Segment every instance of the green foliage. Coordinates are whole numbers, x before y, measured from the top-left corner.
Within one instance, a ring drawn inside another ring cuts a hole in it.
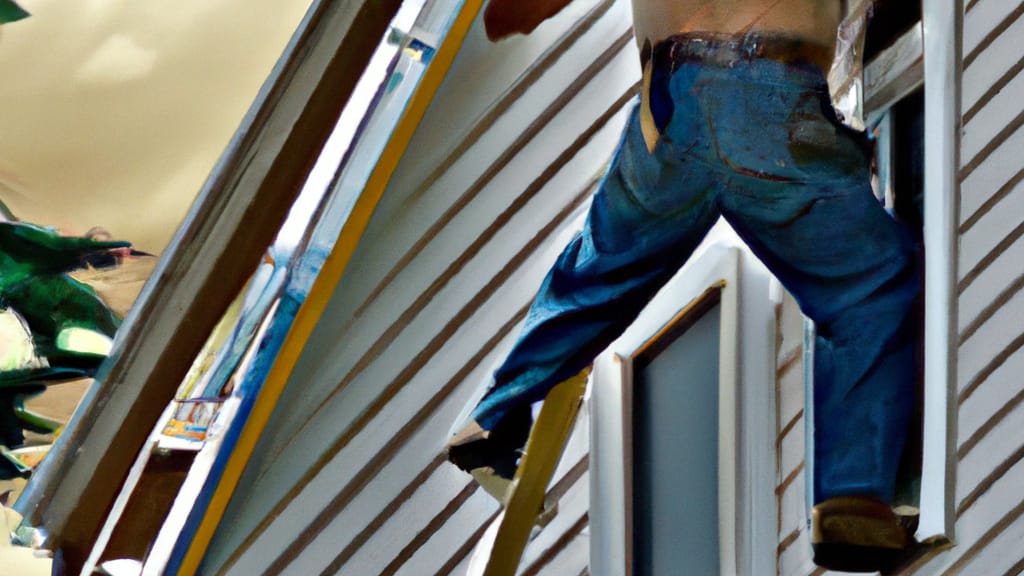
[[[0,359],[0,446],[15,446],[23,442],[22,428],[47,432],[53,423],[39,417],[24,408],[24,399],[45,389],[45,382],[94,374],[104,359],[120,320],[89,286],[70,277],[67,272],[89,265],[91,258],[107,255],[110,250],[130,247],[128,242],[97,241],[91,238],[61,236],[56,230],[21,222],[0,222],[0,310],[7,310],[6,329],[0,336],[6,339],[0,349],[4,354]],[[0,478],[19,471],[11,472],[0,458]],[[81,340],[84,335],[87,341],[83,347]],[[31,353],[24,348],[31,344]]]
[[[0,24],[3,24],[17,21],[28,17],[30,14],[12,0],[0,0]]]
[[[2,199],[0,199],[0,221],[9,221],[13,222],[18,220],[14,215],[12,211],[3,203]]]
[[[29,277],[45,275],[62,274],[81,266],[84,258],[89,255],[117,248],[130,247],[130,242],[110,241],[98,241],[85,237],[72,237],[62,236],[54,230],[23,222],[0,222],[0,294],[7,287]]]

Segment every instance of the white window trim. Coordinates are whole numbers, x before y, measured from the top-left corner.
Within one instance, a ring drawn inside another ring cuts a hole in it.
[[[721,285],[721,317],[719,387],[719,498],[720,574],[774,575],[777,540],[775,484],[775,306],[770,275],[722,221],[705,243],[707,250],[696,256],[663,288],[620,339],[595,361],[591,399],[591,572],[596,576],[632,575],[627,492],[632,472],[626,447],[632,432],[626,428],[631,410],[631,358],[692,303],[710,289]]]
[[[956,283],[957,272],[960,73],[961,32],[963,9],[963,0],[922,0],[925,95],[925,194],[924,223],[926,308],[925,313],[925,368],[924,435],[919,539],[953,539],[955,522],[956,382],[957,341],[955,320],[957,316]]]
[[[865,67],[866,84],[865,99],[873,108],[864,110],[870,122],[877,119],[896,102],[923,84],[925,103],[925,167],[924,245],[926,305],[924,315],[924,413],[919,527],[916,536],[919,541],[953,541],[955,525],[956,414],[957,310],[956,288],[957,272],[960,76],[959,72],[963,0],[922,0],[922,21]],[[810,425],[807,429],[807,475],[813,474],[813,433]],[[807,398],[811,399],[810,374],[807,370]],[[808,511],[812,496],[808,488]],[[812,414],[809,401],[806,414]]]

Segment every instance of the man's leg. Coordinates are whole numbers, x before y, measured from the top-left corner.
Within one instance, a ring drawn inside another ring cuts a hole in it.
[[[638,313],[664,283],[682,266],[719,215],[713,202],[714,176],[702,165],[694,165],[681,158],[674,145],[660,145],[653,154],[648,154],[634,109],[613,162],[595,197],[584,229],[567,246],[547,276],[529,312],[523,332],[502,366],[496,371],[494,385],[474,412],[474,417],[485,430],[494,427],[508,411],[543,398],[555,384],[578,373],[631,323]]]
[[[893,566],[913,542],[890,508],[914,399],[914,361],[911,316],[920,285],[916,243],[909,232],[889,216],[871,193],[867,138],[841,125],[832,110],[824,78],[805,67],[758,60],[732,70],[734,78],[723,78],[706,100],[719,162],[731,177],[719,200],[723,216],[788,289],[817,327],[814,374],[814,502],[811,537],[816,563],[827,568],[848,571],[875,571]]]
[[[914,397],[913,327],[908,325],[920,284],[916,243],[907,229],[890,217],[871,192],[867,138],[839,124],[831,110],[826,86],[802,69],[764,61],[751,62],[748,83],[724,80],[707,102],[718,159],[731,174],[719,200],[722,214],[797,300],[805,314],[816,322],[814,417],[815,421],[814,501],[848,495],[873,496],[890,503]]]
[[[814,502],[845,495],[875,496],[888,503],[891,499],[914,397],[913,327],[908,324],[919,287],[915,246],[910,236],[877,204],[866,179],[818,186],[791,184],[777,187],[781,193],[751,197],[733,193],[723,209],[726,218],[797,299],[805,313],[817,323],[814,376],[815,458]]]

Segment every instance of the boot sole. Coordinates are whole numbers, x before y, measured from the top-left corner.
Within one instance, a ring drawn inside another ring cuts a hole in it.
[[[852,545],[843,543],[825,543],[812,544],[814,563],[820,567],[835,571],[864,573],[887,572],[898,566],[909,553],[911,549],[899,549]]]

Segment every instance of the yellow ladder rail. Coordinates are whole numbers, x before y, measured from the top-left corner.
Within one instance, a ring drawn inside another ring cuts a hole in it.
[[[554,387],[545,399],[526,446],[526,453],[520,464],[512,484],[504,512],[496,521],[500,522],[483,576],[514,576],[527,543],[533,526],[544,504],[545,493],[574,425],[587,383],[590,370],[586,370]]]
[[[305,346],[343,275],[352,256],[369,223],[370,219],[422,118],[447,74],[484,0],[465,0],[410,100],[391,137],[345,223],[333,248],[301,307],[258,394],[254,405],[178,571],[179,576],[192,575],[196,573],[241,476]]]

